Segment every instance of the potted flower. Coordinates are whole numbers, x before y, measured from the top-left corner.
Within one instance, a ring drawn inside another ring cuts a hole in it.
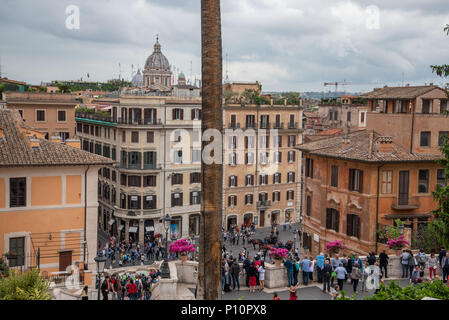
[[[343,250],[344,246],[341,240],[334,240],[336,241],[327,242],[325,246],[324,250],[330,254],[330,255],[339,253],[342,248]]]
[[[396,254],[399,256],[401,251],[403,247],[410,245],[410,243],[409,242],[405,240],[405,236],[404,235],[400,235],[399,237],[393,239],[389,239],[387,242],[387,244],[388,248],[392,250],[396,250]]]
[[[272,247],[269,249],[270,251],[269,255],[273,258],[276,266],[279,267],[281,264],[282,259],[288,257],[288,250],[283,248],[278,248]]]
[[[187,254],[191,252],[197,252],[197,250],[191,243],[184,239],[180,239],[169,245],[169,252],[172,253],[179,253],[181,256],[182,263],[183,262],[187,261]]]

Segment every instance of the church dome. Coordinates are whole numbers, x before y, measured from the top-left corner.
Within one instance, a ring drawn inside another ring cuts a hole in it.
[[[142,87],[143,85],[143,76],[140,69],[139,69],[137,73],[133,76],[132,81],[133,86],[136,87]]]
[[[168,59],[162,54],[161,50],[161,46],[157,40],[156,44],[154,46],[154,51],[148,58],[146,62],[145,69],[146,70],[159,71],[166,72],[170,72],[170,65]]]

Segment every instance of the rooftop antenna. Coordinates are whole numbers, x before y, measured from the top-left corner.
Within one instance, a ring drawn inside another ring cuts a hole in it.
[[[190,64],[190,75],[189,84],[192,84],[193,72],[193,62],[191,59]]]
[[[404,72],[402,72],[402,87],[404,87]]]
[[[228,53],[226,53],[226,72],[225,83],[229,83],[229,79],[228,64]]]
[[[119,80],[121,80],[122,69],[121,68],[121,63],[117,64],[119,65]]]

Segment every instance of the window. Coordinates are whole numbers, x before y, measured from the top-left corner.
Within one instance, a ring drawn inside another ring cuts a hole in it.
[[[267,152],[264,152],[260,153],[260,163],[263,164],[267,164],[268,160],[268,154]]]
[[[349,110],[347,113],[347,122],[351,122],[351,113]]]
[[[229,179],[229,187],[237,187],[238,183],[237,180],[238,182],[237,176],[230,176]]]
[[[235,153],[230,153],[229,156],[229,164],[232,165],[236,165],[237,159],[237,154]]]
[[[249,128],[255,128],[255,115],[246,115],[246,127]]]
[[[173,109],[172,119],[175,120],[183,120],[184,118],[184,114],[183,109]]]
[[[197,172],[193,173],[191,173],[190,176],[190,183],[192,184],[197,183],[201,183],[201,173]]]
[[[141,208],[141,197],[136,195],[129,195],[128,198],[128,209],[135,209],[140,210]]]
[[[288,172],[287,179],[288,177],[287,182],[290,183],[294,183],[295,181],[295,172]]]
[[[253,204],[253,194],[246,194],[245,197],[245,205],[249,205]]]
[[[294,135],[289,135],[289,142],[288,146],[290,147],[294,147],[296,144],[296,136]]]
[[[290,163],[295,162],[295,151],[289,151],[288,154],[288,162]]]
[[[268,183],[268,175],[264,174],[261,174],[260,177],[260,183],[258,184],[263,185],[264,185]]]
[[[147,134],[147,143],[154,143],[154,132],[152,131],[148,131]]]
[[[392,192],[392,171],[383,171],[382,174],[382,193],[385,194],[391,194]]]
[[[182,185],[183,183],[183,174],[173,174],[172,177],[172,185]]]
[[[229,139],[229,148],[232,149],[237,149],[237,136],[230,136]]]
[[[11,178],[10,181],[10,207],[25,207],[26,205],[26,178]]]
[[[350,214],[348,214],[347,217],[347,235],[355,237],[360,238],[360,217],[356,215]]]
[[[255,146],[255,137],[253,136],[245,136],[245,147],[246,149],[250,148],[254,148]]]
[[[338,187],[338,166],[334,165],[332,165],[331,168],[331,186],[334,187]]]
[[[125,174],[121,174],[120,177],[120,184],[124,186],[127,186],[127,176]]]
[[[116,158],[116,148],[112,148],[111,155],[112,160],[114,160],[115,162]]]
[[[101,137],[101,127],[95,126],[95,136],[100,137]]]
[[[421,132],[420,139],[420,146],[423,147],[430,147],[430,143],[431,133],[429,132]]]
[[[141,187],[141,177],[139,176],[130,176],[132,175],[128,176],[128,186],[133,187]]]
[[[68,132],[59,132],[58,135],[60,136],[61,140],[61,142],[65,142],[68,138],[69,140],[70,133]]]
[[[197,205],[201,203],[201,201],[200,192],[196,191],[192,191],[194,192],[190,192],[190,205]]]
[[[307,158],[306,160],[305,173],[306,177],[313,178],[313,159]]]
[[[349,184],[348,189],[351,191],[362,192],[363,188],[363,171],[356,169],[349,169]]]
[[[282,161],[282,152],[274,152],[274,163],[281,163]]]
[[[365,112],[361,112],[361,123],[363,124],[365,121]]]
[[[41,121],[41,122],[45,121],[45,110],[37,110],[36,113],[36,121]]]
[[[446,99],[440,99],[440,113],[442,114],[446,111],[448,111],[448,100]]]
[[[422,112],[423,114],[427,114],[431,113],[432,104],[432,100],[428,99],[422,99]]]
[[[189,235],[194,236],[199,235],[200,233],[200,216],[198,215],[190,215],[189,218]]]
[[[192,152],[192,162],[195,163],[200,163],[201,161],[201,149],[193,149]]]
[[[245,164],[250,165],[254,164],[254,153],[252,152],[250,152],[245,154]]]
[[[102,148],[101,144],[97,144],[96,142],[95,147],[95,154],[100,155],[102,155]]]
[[[172,207],[181,206],[183,205],[183,193],[173,193],[172,196]]]
[[[438,146],[440,146],[444,145],[445,141],[448,139],[449,133],[448,131],[442,131],[440,132],[439,133]]]
[[[156,167],[157,152],[149,151],[144,153],[144,169],[155,169]]]
[[[274,184],[279,183],[281,183],[281,173],[275,173],[273,176],[273,182]]]
[[[143,207],[143,209],[155,209],[157,208],[157,204],[156,199],[157,199],[156,195],[146,195],[148,196],[144,196]]]
[[[142,169],[141,168],[141,153],[139,152],[129,152],[128,155],[128,168]]]
[[[110,158],[110,146],[104,145],[103,148],[103,156],[109,158]]]
[[[287,193],[287,198],[286,196],[287,201],[292,200],[294,200],[294,191],[292,190],[288,190]]]
[[[442,186],[440,187],[445,187],[447,183],[445,171],[444,169],[437,169],[437,185]]]
[[[178,149],[180,150],[175,150],[174,153],[174,163],[177,164],[181,164],[182,162],[182,150]]]
[[[333,120],[333,112],[331,109],[329,112],[329,120]]]
[[[307,216],[311,216],[311,196],[307,196],[306,201],[306,214]]]
[[[131,132],[131,142],[134,143],[138,143],[139,141],[139,132]]]
[[[429,191],[428,185],[429,183],[429,170],[419,170],[418,187],[418,193],[428,193]]]
[[[228,206],[236,206],[237,204],[237,196],[233,195],[231,196],[229,196],[228,199]]]
[[[331,208],[327,208],[326,211],[326,228],[328,229],[335,230],[337,233],[339,230],[339,211],[336,210]]]
[[[126,131],[123,131],[122,134],[122,142],[125,143],[126,143]]]
[[[112,181],[115,182],[117,181],[117,175],[115,170],[113,170],[112,173]]]
[[[199,109],[192,109],[191,114],[192,121],[193,120],[201,120],[201,110]]]
[[[148,176],[144,176],[144,187],[155,187],[156,185],[156,176],[154,175],[150,175]]]
[[[246,186],[250,186],[254,185],[254,175],[246,175]]]
[[[126,195],[122,193],[120,195],[120,208],[125,209],[126,209]]]
[[[272,201],[275,202],[279,202],[280,200],[281,195],[280,191],[274,191],[272,194]]]
[[[276,135],[278,136],[274,136],[274,147],[282,147],[282,136]]]
[[[174,142],[181,142],[181,131],[177,130],[173,132],[174,136]]]
[[[58,113],[58,122],[65,122],[66,120],[66,111],[64,110],[59,110]]]
[[[9,252],[13,254],[13,257],[9,258],[8,257],[10,267],[17,267],[24,266],[25,264],[25,237],[19,237],[17,238],[10,238],[9,241]]]
[[[259,194],[259,201],[262,202],[268,201],[268,193],[264,192],[260,193]]]

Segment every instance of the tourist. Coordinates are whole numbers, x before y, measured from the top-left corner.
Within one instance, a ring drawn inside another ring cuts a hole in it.
[[[264,289],[265,273],[264,262],[262,261],[258,269],[259,280],[260,284],[260,291],[263,291]]]
[[[410,255],[407,250],[403,250],[403,251],[400,258],[401,262],[402,270],[402,278],[408,278],[409,264]]]
[[[231,268],[232,279],[233,285],[233,290],[235,290],[237,283],[237,288],[239,292],[240,288],[239,278],[240,272],[240,266],[237,260],[236,261],[235,257]]]
[[[366,286],[369,274],[369,265],[367,261],[363,266],[362,264],[362,279],[361,277],[362,283],[362,287],[361,292],[367,292],[367,286]]]
[[[358,284],[362,276],[362,273],[359,268],[358,262],[355,262],[354,266],[352,269],[350,276],[352,282],[353,288],[353,292],[357,294],[357,290]]]
[[[250,265],[251,265],[250,258],[249,256],[246,256],[245,260],[243,262],[243,268],[245,271],[246,276],[246,280],[245,283],[248,288],[249,286],[249,276],[248,276]]]
[[[316,261],[311,257],[309,257],[309,258],[311,262],[310,261],[309,277],[310,283],[313,282],[313,275],[315,268]]]
[[[449,253],[445,253],[447,254],[443,257],[442,256],[441,266],[442,264],[443,282],[446,283],[447,283],[449,272]]]
[[[416,254],[415,258],[416,257],[417,264],[420,268],[421,266],[423,270],[425,269],[427,257],[425,251],[424,253],[424,249],[420,249],[420,251]]]
[[[291,258],[289,256],[284,263],[284,264],[286,268],[288,280],[288,286],[292,286],[294,281],[293,280],[293,263]]]
[[[380,284],[382,276],[383,276],[378,262],[376,262],[374,266],[371,266],[371,270],[372,270],[371,274],[373,278],[374,282],[375,293],[379,293],[378,292],[380,288]]]
[[[337,253],[333,259],[332,258],[332,263],[331,263],[333,270],[334,271],[335,271],[337,267],[338,268],[340,264],[340,260],[338,255]],[[335,276],[332,276],[331,279],[331,285],[334,286],[334,284]]]
[[[298,275],[300,270],[300,266],[298,260],[294,259],[296,260],[293,260],[293,285],[295,285],[295,287],[298,283]]]
[[[411,275],[411,274],[415,269],[416,264],[417,266],[417,262],[414,256],[413,255],[411,250],[408,250],[409,255],[409,259],[408,262],[410,277]]]
[[[296,300],[298,299],[296,287],[292,285],[289,290],[290,295],[289,300]]]
[[[137,287],[134,282],[132,278],[129,278],[128,283],[126,286],[127,294],[129,300],[136,300]]]
[[[320,253],[316,258],[317,274],[318,278],[318,282],[321,283],[323,282],[323,276],[324,258],[323,253]]]
[[[309,273],[310,271],[310,267],[311,261],[307,258],[309,257],[304,257],[304,258],[301,262],[301,267],[303,279],[303,285],[307,286],[309,282],[309,277],[310,277]]]
[[[379,265],[382,271],[384,271],[385,278],[388,278],[387,272],[387,268],[389,259],[388,255],[386,254],[386,250],[383,250],[381,254],[379,256]]]
[[[249,269],[248,275],[249,277],[249,281],[250,293],[254,293],[257,285],[257,272],[258,272],[255,266],[254,267],[254,263],[252,263]]]
[[[85,286],[82,291],[82,294],[81,299],[84,300],[88,300],[88,286]]]
[[[413,271],[411,275],[410,282],[414,284],[421,283],[423,281],[421,277],[421,267],[418,265],[416,265],[414,270]]]
[[[375,253],[373,252],[371,252],[367,258],[367,261],[369,265],[374,265],[376,261]]]
[[[111,287],[109,275],[106,275],[106,279],[103,282],[101,286],[101,291],[103,296],[103,300],[108,300],[108,297]]]
[[[340,292],[339,285],[335,285],[332,289],[332,292],[331,292],[333,300],[335,300],[340,297]]]
[[[221,281],[222,293],[224,293],[224,290],[226,282],[226,262],[223,258],[221,266]]]
[[[335,271],[338,284],[340,288],[340,290],[343,290],[343,286],[347,275],[347,272],[345,268],[344,268],[342,263],[340,263],[339,267],[336,268]]]
[[[446,255],[446,251],[444,247],[441,247],[441,249],[439,253],[439,263],[441,267],[443,266],[442,261],[443,257],[447,256]]]
[[[325,259],[324,261],[323,270],[323,292],[325,292],[327,287],[327,291],[330,292],[330,287],[331,275],[333,271],[333,269],[329,262],[329,259]]]
[[[432,277],[436,277],[437,273],[437,271],[438,259],[436,258],[434,253],[431,253],[429,260],[428,258],[429,276],[431,281],[434,278]]]
[[[277,300],[275,301],[281,300],[276,291],[275,293],[274,291],[273,295],[272,300]]]

